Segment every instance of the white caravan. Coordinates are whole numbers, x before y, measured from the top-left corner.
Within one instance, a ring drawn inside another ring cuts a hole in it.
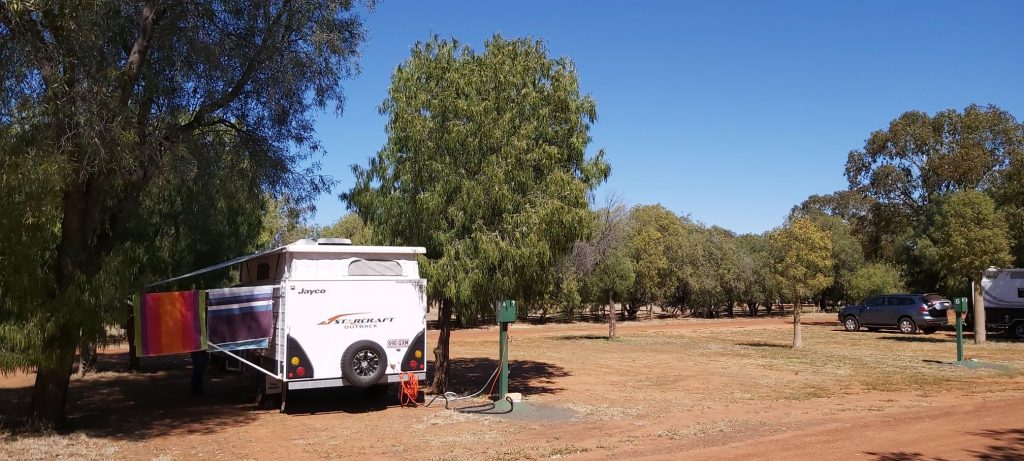
[[[267,348],[248,350],[241,354],[212,346],[210,350],[220,350],[265,374],[265,381],[261,389],[261,400],[280,397],[282,411],[288,390],[349,386],[365,388],[400,381],[409,371],[419,380],[425,380],[426,360],[426,281],[419,276],[417,255],[426,253],[423,247],[353,246],[344,239],[320,239],[316,241],[303,240],[265,252],[238,258],[163,282],[168,282],[231,266],[239,266],[241,287],[273,286],[273,334]]]
[[[986,272],[981,281],[985,304],[985,313],[987,326],[998,329],[1005,328],[1008,334],[1018,339],[1024,339],[1024,269],[1005,269],[997,270],[993,268]]]

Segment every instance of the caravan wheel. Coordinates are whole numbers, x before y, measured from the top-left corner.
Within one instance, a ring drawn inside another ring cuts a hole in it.
[[[343,354],[341,365],[342,377],[352,385],[361,388],[367,388],[378,383],[385,374],[385,366],[387,359],[385,352],[378,344],[367,340],[362,340],[351,345]]]
[[[1024,340],[1024,322],[1020,321],[1011,326],[1008,331],[1010,332],[1012,337],[1019,340]]]

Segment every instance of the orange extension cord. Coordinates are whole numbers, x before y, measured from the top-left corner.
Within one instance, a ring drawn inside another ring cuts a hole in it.
[[[400,396],[400,405],[404,407],[407,406],[420,406],[417,401],[419,392],[418,385],[418,380],[414,372],[407,372],[400,375],[401,384],[399,398]]]

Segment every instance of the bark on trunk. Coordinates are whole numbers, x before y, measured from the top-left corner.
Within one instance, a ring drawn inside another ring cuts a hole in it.
[[[729,301],[727,305],[728,310],[727,314],[729,318],[734,318],[735,312],[734,313],[735,305],[734,301]]]
[[[802,346],[801,325],[801,311],[799,303],[799,297],[797,296],[794,301],[793,317],[794,329],[793,344],[793,348],[799,348]]]
[[[47,330],[42,339],[44,351],[52,353],[37,364],[36,378],[29,410],[30,423],[38,427],[52,426],[60,428],[66,424],[65,407],[76,347],[80,339],[81,325],[73,325],[71,320],[63,319],[56,328]],[[62,198],[62,217],[60,242],[57,248],[55,273],[56,289],[51,298],[51,308],[58,318],[63,317],[61,311],[75,309],[60,297],[72,284],[86,255],[86,228],[88,203],[85,184],[79,183],[64,191]]]
[[[972,285],[974,289],[974,306],[973,310],[974,326],[974,340],[975,344],[982,344],[986,342],[986,320],[983,294],[980,283],[974,282]]]
[[[616,321],[617,313],[615,312],[613,299],[612,292],[609,292],[608,297],[608,303],[609,325],[609,331],[608,336],[609,340],[614,340],[616,335]]]
[[[442,300],[439,311],[438,317],[439,335],[437,344],[434,349],[435,360],[434,365],[434,377],[432,386],[432,390],[436,395],[448,391],[450,365],[449,358],[449,349],[452,321],[451,322],[453,308],[451,300]]]
[[[65,410],[70,378],[74,359],[77,332],[69,333],[72,338],[64,338],[51,349],[54,353],[49,363],[42,364],[38,367],[30,405],[30,424],[36,427],[47,427],[51,426],[60,429],[66,426]]]
[[[140,363],[135,343],[135,333],[134,310],[132,306],[128,306],[128,310],[127,323],[125,327],[127,341],[129,350],[128,355],[128,371],[138,371]]]

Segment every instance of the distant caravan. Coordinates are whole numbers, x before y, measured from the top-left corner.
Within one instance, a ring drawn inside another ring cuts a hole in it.
[[[984,273],[981,284],[984,298],[987,329],[1000,330],[1006,331],[1007,335],[1020,340],[1024,340],[1024,268],[1005,269],[991,268]]]

